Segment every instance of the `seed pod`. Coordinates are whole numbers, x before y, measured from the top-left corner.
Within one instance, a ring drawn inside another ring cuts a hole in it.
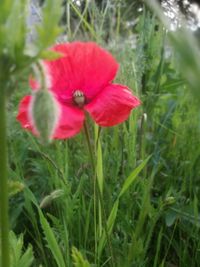
[[[59,105],[57,101],[51,92],[45,89],[39,89],[35,94],[32,101],[30,113],[33,124],[39,135],[43,143],[44,142],[45,143],[51,140],[59,118]]]
[[[76,90],[73,95],[73,99],[75,104],[79,106],[81,108],[84,106],[85,102],[85,97],[82,91],[78,90]]]

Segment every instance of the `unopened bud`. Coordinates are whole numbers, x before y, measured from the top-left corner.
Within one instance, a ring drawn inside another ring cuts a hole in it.
[[[43,143],[44,142],[51,140],[52,136],[57,125],[57,124],[59,117],[59,105],[57,101],[51,92],[45,89],[40,89],[34,94],[31,106],[30,114],[32,121],[33,119],[33,124],[41,139]]]

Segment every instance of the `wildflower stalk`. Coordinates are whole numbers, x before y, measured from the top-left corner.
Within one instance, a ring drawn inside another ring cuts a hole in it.
[[[87,121],[87,119],[84,123],[84,130],[87,143],[88,149],[90,156],[91,161],[94,174],[94,211],[95,235],[95,255],[97,255],[97,232],[96,212],[96,193],[97,193],[99,198],[100,204],[102,208],[103,216],[103,220],[104,228],[110,252],[111,265],[112,267],[117,266],[114,264],[114,260],[111,242],[108,231],[107,222],[107,218],[106,214],[103,200],[101,190],[100,190],[98,182],[96,181],[97,177],[96,172],[96,166],[94,156],[90,139],[89,129]]]
[[[7,157],[6,136],[6,97],[5,90],[4,88],[0,88],[0,140],[0,222],[1,250],[1,266],[4,267],[8,267],[10,266],[9,255],[9,229],[8,208],[8,188],[7,167]]]
[[[94,231],[95,249],[95,260],[96,261],[97,250],[97,222],[96,205],[96,181],[95,160],[94,160],[92,148],[90,140],[90,136],[88,127],[87,120],[84,123],[84,131],[87,143],[88,149],[93,170],[95,175],[94,174],[93,184],[94,204],[93,202],[94,208]]]

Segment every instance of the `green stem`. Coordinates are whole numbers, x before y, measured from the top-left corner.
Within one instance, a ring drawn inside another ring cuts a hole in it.
[[[96,171],[96,167],[95,162],[94,155],[91,144],[89,131],[87,121],[87,119],[84,123],[84,129],[89,152],[93,169],[94,175],[94,201],[95,207],[94,205],[95,213],[95,225],[96,223],[96,191],[97,191],[101,207],[102,207],[103,215],[104,228],[110,252],[111,261],[111,265],[112,267],[116,266],[114,262],[114,260],[112,248],[111,242],[108,231],[107,222],[107,218],[104,205],[103,199],[100,188],[98,182],[96,182],[96,176],[97,178]],[[95,227],[95,241],[96,239],[96,229]],[[95,246],[95,253],[96,251],[96,244]]]
[[[6,97],[4,88],[0,88],[0,142],[0,222],[1,250],[1,266],[4,267],[8,267],[10,266],[9,255],[9,229],[8,208],[8,189],[7,168],[7,155],[6,134]]]
[[[94,231],[95,249],[95,263],[96,265],[97,245],[97,222],[96,205],[96,175],[95,175],[93,181],[93,189],[94,199],[93,203],[94,209],[93,207],[94,217],[93,215],[94,223]],[[95,163],[92,151],[92,147],[91,145],[89,131],[88,126],[86,120],[84,123],[84,131],[87,143],[89,153],[92,166],[93,172],[95,173]]]
[[[92,166],[94,173],[95,171],[95,162],[93,153],[91,144],[90,139],[89,129],[88,128],[87,121],[85,121],[84,124],[84,130],[86,138],[88,149],[89,153]]]

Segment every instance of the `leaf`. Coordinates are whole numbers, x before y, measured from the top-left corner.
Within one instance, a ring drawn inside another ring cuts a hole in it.
[[[24,189],[24,184],[20,182],[16,181],[9,181],[8,183],[9,197],[10,197],[20,192]]]
[[[15,0],[12,5],[8,18],[5,25],[4,40],[3,40],[6,47],[7,47],[7,51],[8,55],[14,59],[19,59],[20,61],[20,58],[23,54],[24,49],[26,40],[26,15],[27,1],[25,0]]]
[[[200,60],[199,62],[200,53],[197,40],[191,30],[190,30],[185,27],[181,27],[180,29],[176,29],[176,31],[171,31],[171,24],[168,18],[164,14],[162,9],[158,3],[154,0],[145,0],[149,6],[156,14],[162,23],[166,28],[170,32],[168,32],[171,43],[179,56],[180,70],[185,78],[191,86],[193,90],[193,94],[200,99],[199,86],[200,80],[199,76],[200,70]]]
[[[125,181],[123,186],[118,196],[118,197],[113,206],[107,221],[107,227],[108,233],[106,233],[110,236],[112,232],[113,227],[116,219],[118,210],[119,202],[120,197],[124,194],[135,180],[140,172],[145,166],[150,158],[150,156],[140,164],[128,177]],[[107,236],[106,235],[105,228],[104,230],[101,237],[99,243],[98,252],[99,258],[101,254],[104,247],[105,247],[106,241]]]
[[[145,166],[150,158],[150,156],[140,164],[127,178],[124,183],[118,197],[120,198],[128,189],[135,180],[136,179],[138,175],[142,170]]]
[[[37,207],[40,219],[40,221],[45,237],[48,246],[50,250],[53,255],[58,266],[59,267],[66,267],[65,264],[64,259],[61,253],[61,251],[54,234],[48,222],[44,216],[42,211],[39,206],[38,207],[37,201],[33,193],[27,188],[26,187],[25,194],[27,195],[27,199],[28,199]]]
[[[92,24],[88,23],[87,19],[85,19],[83,15],[79,10],[76,5],[77,4],[74,4],[72,0],[69,0],[69,4],[70,4],[73,10],[83,23],[86,28],[88,29],[92,37],[97,40],[98,38],[96,33],[94,29]]]
[[[41,210],[41,209],[38,208],[39,215],[40,217],[40,221],[42,228],[44,232],[45,238],[47,242],[49,248],[54,257],[56,262],[58,266],[59,267],[66,267],[65,264],[64,259],[62,255],[61,251],[54,234],[48,222],[44,216]]]
[[[108,235],[110,236],[111,233],[116,219],[119,203],[119,199],[117,199],[114,204],[109,216],[108,220],[107,221],[107,225]],[[101,254],[104,247],[105,247],[106,241],[107,236],[106,235],[105,228],[100,239],[98,248],[98,252],[99,258]]]
[[[84,259],[80,251],[79,251],[74,247],[72,247],[72,254],[73,262],[75,267],[90,267],[90,265],[88,261]]]
[[[107,222],[108,234],[110,234],[114,225],[117,214],[119,204],[119,200],[117,199],[114,204],[110,214]]]
[[[34,259],[33,254],[32,247],[29,245],[25,252],[23,251],[24,249],[23,235],[20,235],[18,238],[12,231],[9,233],[10,245],[10,254],[11,266],[14,267],[28,267],[32,264]]]
[[[42,51],[39,55],[39,57],[42,59],[52,60],[55,60],[63,56],[62,54],[51,50],[46,50]]]
[[[54,41],[56,37],[60,34],[62,30],[58,25],[61,18],[62,11],[61,8],[62,1],[60,0],[46,0],[45,3],[43,10],[42,17],[42,24],[37,26],[38,40],[37,39],[38,46],[40,47],[39,51],[51,45]]]
[[[168,227],[171,227],[174,223],[178,216],[177,215],[174,211],[170,210],[166,212],[165,217],[165,222]]]
[[[1,0],[0,16],[0,23],[4,24],[4,23],[8,16],[9,13],[10,15],[10,11],[12,7],[13,1],[11,0]]]

